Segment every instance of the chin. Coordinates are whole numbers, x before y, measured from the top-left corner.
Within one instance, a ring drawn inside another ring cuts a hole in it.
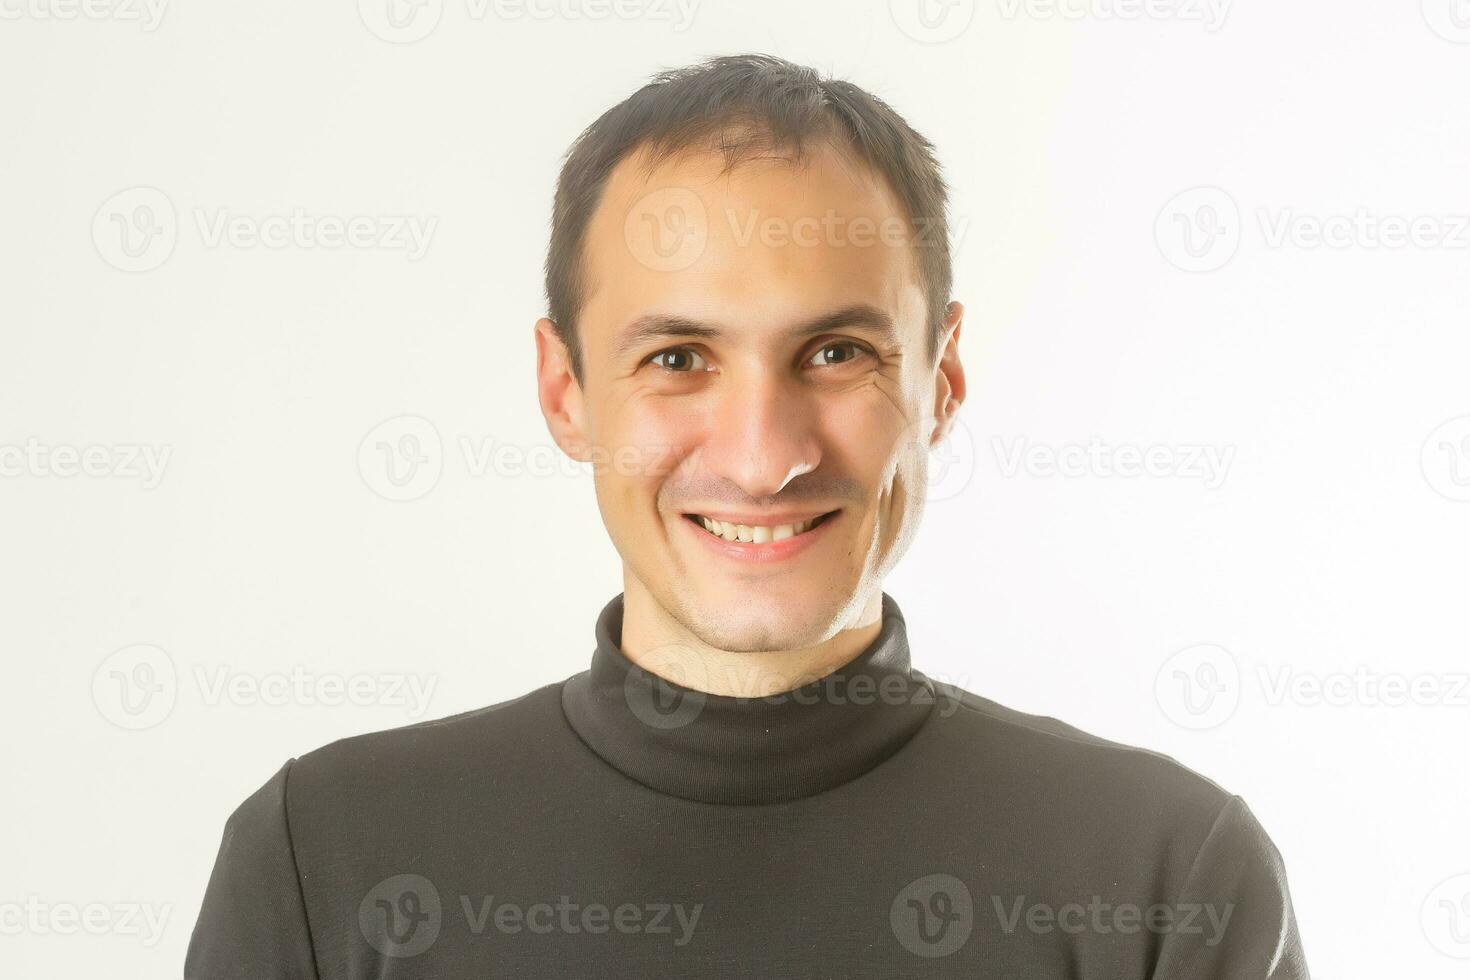
[[[715,648],[732,652],[758,652],[802,649],[822,642],[831,636],[833,624],[845,607],[845,600],[819,589],[797,590],[772,582],[741,590],[739,586],[708,589],[698,587],[686,598],[685,609],[691,620],[687,625],[703,642]]]

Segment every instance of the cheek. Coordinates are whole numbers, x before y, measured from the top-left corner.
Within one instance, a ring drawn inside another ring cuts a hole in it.
[[[909,465],[906,460],[912,456],[913,426],[887,395],[874,391],[871,397],[845,399],[828,413],[825,425],[827,452],[838,469],[858,479],[876,496],[888,494],[890,481],[897,475],[902,476]]]
[[[625,402],[614,412],[605,414],[599,430],[597,452],[607,464],[599,472],[598,482],[609,497],[630,506],[638,506],[657,493],[659,488],[680,465],[690,465],[702,418],[687,408],[679,407],[674,399],[647,398]]]

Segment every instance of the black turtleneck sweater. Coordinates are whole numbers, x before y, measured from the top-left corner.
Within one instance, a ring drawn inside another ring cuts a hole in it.
[[[894,600],[884,593],[882,631],[862,654],[835,673],[783,695],[754,699],[709,695],[666,682],[634,666],[621,651],[622,596],[603,608],[590,670],[503,704],[403,728],[344,739],[289,761],[230,815],[184,967],[187,980],[596,978],[992,978],[996,980],[1197,980],[1307,977],[1280,855],[1242,800],[1162,755],[1101,740],[1049,718],[1025,715],[926,677],[911,667],[903,618]]]

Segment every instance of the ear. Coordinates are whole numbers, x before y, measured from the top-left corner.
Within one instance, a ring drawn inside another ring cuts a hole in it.
[[[570,353],[558,334],[554,322],[544,316],[536,322],[534,330],[537,355],[537,382],[539,402],[550,433],[559,448],[575,461],[586,462],[591,458],[590,441],[585,430],[584,400],[582,390],[572,371]]]
[[[964,307],[957,301],[952,301],[947,306],[936,373],[934,416],[936,423],[930,438],[930,448],[938,445],[948,434],[953,425],[953,420],[966,395],[966,383],[964,370],[960,358],[958,346],[963,321]]]

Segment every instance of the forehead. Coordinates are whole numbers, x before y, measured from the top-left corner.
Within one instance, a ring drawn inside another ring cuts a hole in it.
[[[745,160],[727,172],[719,151],[690,150],[660,162],[651,172],[641,151],[622,160],[610,176],[588,229],[583,256],[588,286],[579,320],[581,340],[592,360],[609,350],[621,327],[648,314],[668,314],[722,322],[758,342],[763,333],[858,304],[887,312],[903,337],[922,328],[924,303],[914,258],[913,229],[889,184],[865,164],[825,142],[810,145],[800,164],[781,156]]]

